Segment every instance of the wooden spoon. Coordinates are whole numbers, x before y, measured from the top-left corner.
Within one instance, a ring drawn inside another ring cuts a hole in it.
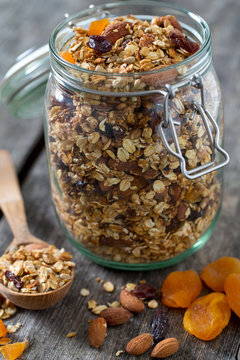
[[[8,247],[5,252],[6,253],[13,247],[21,245],[25,245],[29,250],[39,248],[47,247],[50,245],[30,234],[27,223],[23,200],[14,167],[9,153],[5,150],[0,150],[0,206],[5,216],[14,235],[14,239]],[[0,293],[14,304],[22,308],[35,310],[47,308],[55,304],[65,296],[70,288],[74,277],[74,271],[72,268],[72,275],[71,279],[58,289],[46,292],[33,294],[17,292],[12,290],[0,283]]]

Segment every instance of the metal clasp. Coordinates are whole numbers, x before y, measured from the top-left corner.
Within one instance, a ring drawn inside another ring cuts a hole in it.
[[[227,165],[231,159],[228,154],[220,145],[220,130],[215,120],[206,108],[205,91],[202,76],[198,74],[193,76],[190,80],[184,81],[180,83],[172,85],[166,85],[164,93],[163,116],[163,121],[159,124],[160,135],[164,144],[168,151],[178,159],[179,159],[182,174],[187,178],[191,180],[195,179],[208,173],[219,169]],[[181,88],[188,85],[193,86],[200,90],[201,100],[201,104],[195,101],[192,102],[192,107],[193,111],[189,119],[192,120],[196,114],[200,115],[207,132],[212,152],[211,161],[203,165],[194,168],[190,170],[187,170],[186,165],[186,161],[182,153],[179,143],[175,126],[179,126],[181,124],[179,121],[173,120],[168,108],[169,108],[169,99],[173,99]],[[165,135],[164,129],[169,128],[172,136],[176,151],[171,148]],[[222,162],[217,163],[218,159],[218,152],[222,155],[224,159]],[[214,135],[211,129],[211,124],[215,133]]]

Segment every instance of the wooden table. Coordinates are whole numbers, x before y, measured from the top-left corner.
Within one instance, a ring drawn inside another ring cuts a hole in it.
[[[239,136],[240,128],[239,113],[240,67],[239,24],[240,4],[239,0],[182,0],[180,5],[198,13],[207,20],[212,30],[214,55],[214,63],[222,85],[225,108],[225,146],[231,156],[231,163],[225,170],[225,192],[221,216],[211,238],[203,248],[190,258],[180,264],[168,269],[149,272],[132,272],[116,271],[98,266],[87,259],[71,246],[60,229],[56,219],[51,201],[46,158],[43,140],[42,119],[20,120],[9,114],[7,107],[1,105],[0,147],[10,151],[19,174],[26,206],[26,210],[31,231],[39,237],[59,247],[64,247],[73,253],[76,264],[76,277],[72,288],[66,298],[54,307],[44,311],[27,311],[19,309],[16,316],[5,322],[13,324],[19,321],[23,324],[22,328],[12,337],[17,340],[29,339],[31,346],[24,356],[24,359],[47,360],[93,359],[102,360],[115,359],[117,350],[124,350],[128,341],[138,334],[149,330],[154,310],[149,309],[128,322],[126,325],[109,329],[107,339],[100,350],[91,349],[88,340],[88,322],[93,316],[87,309],[87,300],[91,298],[102,304],[118,299],[121,286],[127,282],[137,282],[142,279],[159,288],[166,275],[173,270],[193,269],[200,271],[208,263],[224,255],[240,257],[240,247],[239,243],[240,225],[239,217],[240,209],[240,145]],[[46,42],[53,28],[63,17],[65,12],[74,13],[87,6],[90,1],[81,2],[75,1],[1,0],[0,5],[1,48],[0,55],[0,73],[1,77],[17,55],[29,48]],[[171,358],[175,360],[195,360],[199,359],[216,360],[240,359],[239,345],[240,333],[240,320],[233,314],[229,326],[212,342],[203,342],[185,332],[182,325],[183,310],[170,310],[169,314],[170,324],[168,335],[179,338],[181,350]],[[3,216],[0,220],[0,233],[1,239],[0,252],[2,252],[13,237]],[[102,285],[93,280],[97,277],[114,282],[116,289],[113,294],[108,294],[102,290]],[[89,288],[91,295],[87,298],[80,297],[80,289],[84,287]],[[77,336],[71,339],[66,338],[67,332],[77,331]],[[133,359],[125,353],[118,358],[123,359]],[[137,359],[149,359],[150,355],[143,355]],[[171,3],[180,3],[176,0]]]

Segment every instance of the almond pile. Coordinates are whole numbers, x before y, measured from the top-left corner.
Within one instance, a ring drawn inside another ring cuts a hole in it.
[[[142,281],[139,285],[128,283],[122,290],[120,294],[120,302],[116,301],[109,303],[109,308],[105,305],[97,305],[96,300],[88,300],[88,309],[92,310],[93,313],[100,316],[90,322],[89,331],[89,340],[91,345],[96,348],[101,347],[105,339],[107,331],[107,327],[113,327],[125,324],[131,317],[145,311],[145,305],[143,300],[147,300],[156,296],[157,292],[149,285]],[[152,328],[152,333],[143,333],[129,341],[126,347],[127,354],[128,353],[135,356],[143,354],[151,348],[153,344],[156,344],[151,353],[151,357],[158,358],[164,358],[173,354],[178,351],[179,347],[178,339],[171,338],[161,341],[165,336],[168,323],[167,322],[166,313],[164,309],[159,308],[153,321]],[[155,308],[158,303],[157,301],[152,299],[148,303],[148,308]],[[124,351],[120,350],[116,353],[116,356],[121,355]],[[105,286],[103,289],[107,291]]]

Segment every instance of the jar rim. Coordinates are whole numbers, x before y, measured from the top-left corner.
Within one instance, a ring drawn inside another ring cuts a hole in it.
[[[49,45],[50,53],[56,62],[62,66],[67,67],[72,70],[91,75],[96,75],[114,78],[114,77],[129,78],[141,74],[141,76],[159,74],[174,69],[178,69],[189,64],[198,58],[201,58],[204,53],[209,47],[211,43],[211,33],[208,25],[204,19],[199,15],[184,8],[169,4],[164,2],[153,0],[148,1],[146,5],[156,5],[174,10],[186,15],[201,27],[205,36],[199,50],[192,55],[182,61],[164,68],[141,72],[119,73],[115,72],[111,73],[100,71],[85,69],[79,66],[70,63],[61,57],[56,47],[56,38],[60,31],[69,26],[76,18],[85,17],[85,18],[93,16],[101,11],[108,11],[117,6],[135,5],[137,6],[146,4],[145,0],[128,0],[126,1],[122,1],[99,5],[90,5],[89,8],[82,11],[65,19],[58,24],[53,31],[49,40]]]

